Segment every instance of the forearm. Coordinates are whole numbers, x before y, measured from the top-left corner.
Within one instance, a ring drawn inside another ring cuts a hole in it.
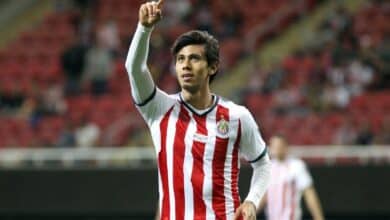
[[[155,85],[152,78],[149,70],[147,66],[147,59],[149,47],[149,43],[152,30],[152,28],[148,28],[138,24],[137,28],[132,40],[128,53],[125,64],[129,77],[131,87],[132,95],[136,103],[141,103],[149,97],[152,93],[154,89]]]
[[[261,200],[265,193],[269,184],[269,183],[271,175],[270,169],[271,171],[271,162],[268,155],[265,155],[263,158],[256,162],[252,164],[253,170],[252,178],[251,183],[250,189],[247,198],[244,200],[252,202],[258,209]]]
[[[313,218],[313,220],[324,220],[324,218],[323,214],[322,209],[319,203],[318,202],[316,203],[310,208],[309,209],[311,214]]]
[[[310,187],[304,191],[304,197],[308,208],[313,218],[313,220],[323,220],[324,218],[322,210],[319,199],[315,190],[314,187]]]

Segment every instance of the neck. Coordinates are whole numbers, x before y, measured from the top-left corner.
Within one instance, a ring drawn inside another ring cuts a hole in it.
[[[201,110],[210,107],[213,103],[212,95],[209,89],[210,88],[207,88],[203,90],[199,90],[195,92],[187,91],[189,90],[182,89],[181,93],[183,100],[191,105],[197,109]]]

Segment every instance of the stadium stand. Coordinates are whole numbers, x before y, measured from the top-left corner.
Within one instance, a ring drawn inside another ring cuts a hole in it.
[[[373,1],[368,3],[353,16],[341,7],[336,10],[335,14],[325,18],[318,30],[318,46],[312,48],[308,47],[289,55],[279,64],[268,72],[260,71],[255,72],[248,82],[257,86],[246,91],[244,101],[256,116],[265,134],[271,134],[277,131],[286,135],[293,144],[314,145],[325,145],[334,144],[347,145],[388,144],[384,139],[380,140],[373,137],[387,126],[390,98],[389,89],[388,63],[389,59],[386,53],[380,52],[388,40],[388,32],[384,20],[386,16],[386,3],[379,1]],[[351,140],[345,140],[336,137],[346,135],[343,128],[347,121],[352,124],[350,129],[351,135]],[[368,25],[367,20],[372,20],[374,25]],[[265,82],[252,82],[255,80],[261,80]]]
[[[44,17],[44,21],[22,34],[0,51],[1,80],[0,85],[0,147],[15,147],[58,146],[62,136],[69,131],[73,136],[86,122],[97,126],[101,134],[93,143],[97,146],[127,146],[146,127],[132,105],[127,75],[123,64],[131,34],[137,23],[137,6],[144,1],[102,0],[97,4],[75,5],[69,8],[59,9]],[[335,44],[337,40],[331,40],[315,50],[303,50],[287,57],[278,65],[283,73],[280,82],[275,88],[246,91],[242,93],[242,99],[260,122],[262,131],[266,136],[276,131],[287,134],[292,144],[307,145],[332,144],[337,130],[344,122],[345,115],[350,115],[353,125],[359,125],[367,122],[371,123],[373,135],[378,134],[386,127],[384,118],[389,109],[388,75],[384,74],[388,69],[388,57],[375,58],[368,65],[360,56],[354,60],[363,65],[355,68],[372,68],[372,80],[363,84],[359,94],[350,94],[347,103],[325,103],[325,85],[331,84],[327,76],[329,72],[339,66],[334,63],[339,60],[329,53],[339,49]],[[169,47],[177,35],[192,28],[200,28],[214,33],[221,41],[222,62],[221,70],[226,71],[248,55],[242,45],[241,38],[255,26],[267,22],[274,12],[290,6],[297,1],[290,0],[258,1],[253,5],[253,1],[208,1],[192,0],[190,1],[172,1],[172,5],[180,2],[180,7],[170,11],[167,3],[167,18],[161,25],[164,29],[156,31],[153,37],[150,67],[158,84],[162,89],[172,92],[177,90],[175,77],[170,74]],[[95,94],[91,92],[92,82],[81,77],[76,79],[76,93],[68,93],[67,88],[69,78],[64,67],[64,51],[75,46],[88,48],[77,55],[84,57],[93,46],[99,44],[101,38],[105,38],[113,59],[106,65],[110,69],[103,94]],[[365,54],[369,59],[385,42],[388,31],[386,20],[385,3],[374,1],[354,15],[348,15],[349,29],[338,27],[337,20],[324,20],[324,26],[318,32],[330,30],[338,35],[346,30],[348,36],[358,38],[359,44],[369,44]],[[304,12],[314,10],[321,1],[305,0],[305,7],[295,9],[284,15],[280,23],[257,41],[256,47],[260,48],[261,44],[272,36],[280,34]],[[294,101],[283,106],[288,93]],[[272,80],[277,74],[276,68],[267,75]],[[366,25],[368,18],[375,19],[375,25]],[[318,80],[319,87],[311,88],[313,81]],[[352,48],[353,53],[361,54],[360,49]],[[324,91],[319,93],[314,93],[309,89]],[[211,10],[206,7],[207,2],[211,3]],[[120,123],[125,119],[129,123]],[[327,79],[316,79],[323,76]]]

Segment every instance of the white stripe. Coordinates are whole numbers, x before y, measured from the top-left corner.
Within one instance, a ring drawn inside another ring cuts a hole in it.
[[[161,140],[160,125],[162,120],[160,120],[157,122],[152,124],[151,128],[150,126],[150,132],[153,134],[152,139],[154,144],[155,154],[156,152],[156,157],[158,157],[158,153],[160,152],[161,148]]]
[[[302,212],[300,204],[300,198],[302,198],[302,193],[304,192],[296,190],[294,201],[295,204],[294,219],[301,219],[302,215]]]
[[[205,149],[203,161],[204,179],[203,191],[203,195],[206,206],[206,219],[211,220],[215,219],[215,214],[212,205],[212,163],[214,154],[216,125],[216,109],[208,113],[206,120],[206,126],[208,133],[209,139],[205,145]]]
[[[152,137],[153,142],[157,160],[158,162],[158,156],[161,149],[161,141],[160,124],[163,118],[160,119],[160,120],[152,124],[150,128],[151,133],[154,134]],[[162,206],[162,201],[163,193],[161,177],[159,170],[158,171],[158,179],[159,197],[159,214],[161,214]]]
[[[194,204],[193,189],[192,185],[191,180],[193,165],[193,159],[191,149],[192,151],[193,141],[193,135],[196,131],[196,124],[193,117],[191,112],[189,112],[190,117],[191,119],[188,126],[185,137],[185,156],[183,168],[184,187],[185,199],[185,216],[184,214],[186,220],[190,220],[194,219]]]
[[[284,182],[287,183],[286,197],[285,204],[284,216],[285,214],[284,218],[287,220],[290,220],[290,218],[289,218],[292,213],[292,202],[294,198],[293,199],[293,194],[294,188],[293,190],[292,185],[290,181],[287,181],[287,180],[285,177]],[[283,171],[283,172],[288,173],[288,168]]]
[[[158,179],[159,195],[159,207],[158,205],[159,211],[159,215],[161,215],[162,211],[162,199],[163,195],[162,186],[161,176],[159,172],[158,173]],[[157,218],[160,219],[160,217]]]
[[[180,105],[175,105],[174,109],[173,109],[170,117],[169,117],[167,129],[167,136],[166,138],[167,142],[166,144],[167,160],[168,182],[170,206],[170,219],[176,219],[175,214],[175,198],[173,184],[173,153],[173,146],[176,130],[176,124],[180,110]]]
[[[224,165],[224,189],[225,201],[226,219],[233,219],[234,215],[234,200],[233,198],[231,186],[232,182],[231,174],[232,170],[232,164],[233,154],[234,144],[236,140],[238,132],[238,120],[230,120],[232,118],[230,114],[229,118],[229,136],[229,140],[227,148],[225,164]]]
[[[270,220],[275,219],[277,219],[277,215],[279,214],[277,211],[277,207],[282,203],[281,201],[277,202],[280,197],[278,198],[277,192],[276,188],[277,188],[278,181],[280,174],[277,163],[272,163],[272,171],[270,187],[269,187],[267,195],[268,201],[267,207],[268,213],[267,213]]]
[[[283,217],[283,215],[282,208],[283,204],[280,198],[284,197],[283,196],[282,192],[283,184],[281,184],[281,180],[279,179],[283,178],[283,171],[279,165],[278,168],[278,173],[282,174],[278,176],[276,188],[275,186],[274,190],[275,196],[274,201],[275,207],[274,205],[275,210],[274,211],[276,220],[277,219],[279,219]],[[277,201],[279,200],[280,202]]]

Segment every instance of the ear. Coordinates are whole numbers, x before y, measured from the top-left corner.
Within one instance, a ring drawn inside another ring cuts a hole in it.
[[[218,64],[216,61],[215,63],[209,66],[209,70],[210,70],[209,74],[210,76],[216,74],[218,69]]]

